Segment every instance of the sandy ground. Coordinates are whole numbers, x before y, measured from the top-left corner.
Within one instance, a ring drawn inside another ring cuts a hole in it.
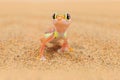
[[[0,73],[1,75],[0,80],[120,80],[120,24],[120,2],[74,2],[76,1],[71,2],[65,1],[67,2],[55,2],[49,3],[45,2],[33,3],[23,2],[25,3],[19,2],[21,3],[13,2],[9,3],[5,2],[0,2]],[[68,36],[70,41],[70,45],[74,48],[74,52],[60,54],[56,52],[46,52],[45,55],[48,59],[44,62],[35,58],[39,52],[40,45],[40,36],[45,32],[48,27],[53,26],[51,20],[52,22],[51,16],[54,12],[69,12],[72,17],[72,23],[68,31]]]

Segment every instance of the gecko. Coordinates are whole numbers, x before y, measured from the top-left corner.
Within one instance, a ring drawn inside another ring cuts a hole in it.
[[[41,38],[40,39],[41,43],[40,47],[41,45],[40,50],[40,52],[38,56],[40,59],[41,60],[46,60],[45,56],[44,58],[44,54],[45,48],[46,48],[48,43],[52,43],[52,44],[56,45],[56,44],[61,46],[60,49],[56,50],[59,52],[73,51],[72,50],[72,49],[69,44],[68,41],[67,33],[67,29],[68,29],[71,23],[71,15],[69,13],[61,14],[55,13],[52,15],[52,19],[53,27],[52,27],[47,31],[45,33],[43,37]],[[61,45],[60,42],[60,41],[62,41]]]

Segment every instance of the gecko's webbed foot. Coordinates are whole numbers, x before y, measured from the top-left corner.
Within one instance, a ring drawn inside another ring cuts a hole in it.
[[[60,50],[59,48],[57,52],[59,53],[66,52],[73,52],[73,48],[61,48]]]
[[[39,57],[41,56],[37,56],[36,59],[43,61],[44,61],[47,59],[43,56]]]
[[[41,61],[45,61],[46,59],[43,55],[40,59]]]

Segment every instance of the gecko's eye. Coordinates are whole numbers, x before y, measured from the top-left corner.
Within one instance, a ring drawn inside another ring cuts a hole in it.
[[[69,13],[67,13],[67,17],[66,15],[67,20],[71,19],[71,17]]]
[[[56,14],[54,13],[52,17],[54,19],[56,19]]]

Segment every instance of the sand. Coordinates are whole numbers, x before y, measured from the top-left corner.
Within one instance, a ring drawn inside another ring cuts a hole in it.
[[[79,1],[75,2],[76,1],[56,2],[16,2],[0,2],[0,73],[1,75],[0,80],[120,80],[120,24],[120,2],[111,1],[101,2],[83,2]],[[74,50],[73,52],[66,53],[48,52],[45,53],[47,60],[43,62],[36,58],[37,54],[39,54],[40,42],[40,38],[45,31],[46,31],[48,27],[53,27],[52,21],[52,17],[51,17],[54,12],[63,12],[61,13],[69,12],[72,17],[72,23],[68,31],[69,42],[71,46]]]

